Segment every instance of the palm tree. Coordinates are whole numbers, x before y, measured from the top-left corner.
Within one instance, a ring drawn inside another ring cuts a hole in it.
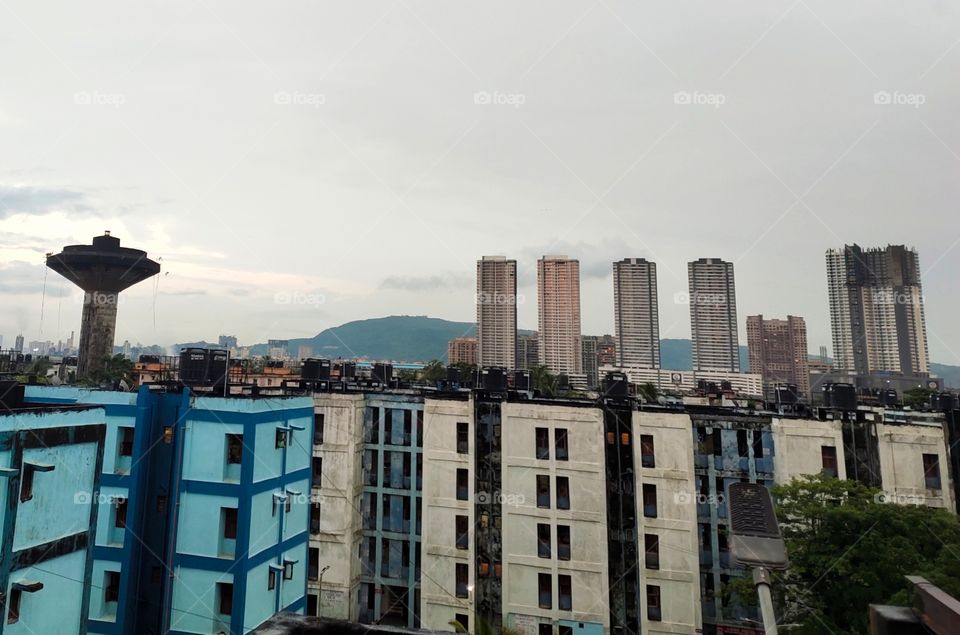
[[[109,384],[114,387],[118,385],[121,381],[125,381],[128,385],[132,385],[132,380],[131,376],[133,368],[133,362],[120,353],[115,355],[103,357],[103,367],[92,371],[89,375],[90,381],[96,384]]]
[[[551,397],[557,394],[559,387],[559,377],[550,372],[545,366],[540,365],[530,368],[532,386],[544,396]]]

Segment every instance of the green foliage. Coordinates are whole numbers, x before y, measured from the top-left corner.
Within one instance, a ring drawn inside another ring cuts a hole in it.
[[[777,500],[777,513],[790,559],[790,570],[775,576],[773,587],[777,596],[779,622],[800,624],[792,633],[833,633],[840,635],[868,632],[868,604],[882,603],[906,605],[912,601],[905,575],[921,575],[955,597],[960,597],[960,520],[949,512],[920,505],[898,505],[884,502],[880,491],[855,482],[821,476],[801,477],[788,485],[775,487],[773,492]]]
[[[556,396],[559,390],[559,377],[550,372],[545,366],[539,365],[530,369],[532,384],[535,390],[539,391],[543,396],[550,397]]]
[[[931,395],[936,391],[927,388],[919,387],[904,392],[903,397],[904,405],[916,409],[926,408],[929,404]]]
[[[420,373],[420,380],[427,384],[434,384],[446,377],[446,368],[442,361],[437,359],[433,359],[424,366]]]
[[[125,381],[128,385],[132,385],[131,375],[133,368],[133,361],[120,354],[104,357],[102,368],[93,370],[87,377],[88,382],[97,385],[109,384],[111,387],[115,387],[120,381]]]
[[[653,384],[648,382],[637,386],[637,394],[644,399],[645,402],[656,403],[659,395],[657,388]]]

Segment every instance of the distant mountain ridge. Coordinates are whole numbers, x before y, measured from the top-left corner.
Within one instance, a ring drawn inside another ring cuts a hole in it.
[[[384,360],[422,362],[434,359],[446,360],[447,344],[454,337],[476,335],[475,323],[452,321],[424,316],[389,316],[348,322],[339,326],[326,329],[311,338],[289,339],[289,352],[295,355],[301,346],[310,347],[314,356],[333,358],[366,358],[372,360]],[[689,370],[692,366],[692,342],[688,339],[663,339],[661,343],[661,366],[666,369]],[[948,386],[960,387],[960,367],[933,363],[930,370],[944,379]],[[741,367],[746,373],[749,369],[747,346],[740,346]],[[268,354],[268,346],[264,343],[250,346],[252,354],[263,355]],[[213,347],[217,345],[201,341],[175,345],[174,350],[187,346]],[[521,330],[520,334],[529,334],[533,331]]]

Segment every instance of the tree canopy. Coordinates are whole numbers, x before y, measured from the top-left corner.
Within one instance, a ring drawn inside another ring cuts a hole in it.
[[[792,633],[832,633],[840,635],[868,632],[869,604],[911,605],[911,593],[905,575],[920,575],[955,597],[960,597],[960,519],[948,511],[925,506],[896,504],[887,500],[880,491],[855,482],[821,476],[804,477],[772,490],[777,502],[777,513],[790,558],[789,570],[776,576],[773,586],[779,603],[778,622],[799,625]]]

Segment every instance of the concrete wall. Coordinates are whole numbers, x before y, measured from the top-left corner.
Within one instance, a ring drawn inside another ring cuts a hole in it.
[[[312,489],[311,499],[321,504],[320,533],[310,535],[310,547],[319,549],[319,568],[330,567],[323,575],[322,594],[318,601],[321,614],[326,617],[357,620],[356,591],[359,578],[359,560],[357,546],[360,528],[360,514],[357,508],[362,489],[361,476],[364,403],[363,395],[347,394],[317,393],[314,397],[314,411],[324,416],[324,443],[313,447],[312,455],[323,458],[323,474],[322,487]],[[308,580],[308,592],[316,596],[321,593],[320,580]]]
[[[803,475],[817,475],[823,470],[822,455],[822,446],[836,447],[838,478],[846,479],[846,472],[842,429],[839,421],[823,421],[773,418],[771,426],[777,457],[774,467],[775,480],[777,484],[788,484],[794,479]]]
[[[510,403],[503,403],[502,410],[503,615],[506,623],[518,625],[532,622],[558,624],[560,620],[588,623],[609,629],[606,504],[604,496],[605,468],[602,413],[598,408]],[[552,581],[552,609],[539,608],[537,575],[541,573],[550,574]],[[571,535],[571,557],[569,561],[557,558],[557,525],[569,526]],[[572,610],[559,610],[558,575],[570,575],[572,585]],[[551,504],[549,509],[537,507],[536,475],[549,475]],[[537,524],[550,525],[551,558],[538,558]],[[570,510],[557,509],[557,476],[569,478]],[[539,427],[548,429],[549,459],[536,459],[536,431]],[[568,437],[569,459],[556,459],[555,432],[565,428]]]
[[[701,600],[697,513],[697,491],[694,478],[693,449],[690,417],[685,414],[633,412],[634,464],[637,470],[638,530],[637,542],[640,559],[641,630],[645,633],[691,633],[702,627]],[[658,509],[656,519],[643,516],[642,484],[656,485]],[[648,620],[646,585],[660,586],[661,621]],[[659,570],[645,567],[645,534],[657,535],[659,543]],[[641,435],[653,435],[655,467],[641,467]]]
[[[475,523],[473,500],[474,466],[472,454],[458,454],[456,442],[457,421],[469,423],[470,452],[474,447],[474,418],[472,401],[460,401],[427,399],[425,403],[424,428],[424,457],[422,502],[424,506],[422,522],[421,628],[452,631],[449,622],[455,619],[456,613],[469,616],[471,633],[476,622],[471,598],[455,598],[455,567],[457,563],[467,564],[469,572],[468,585],[472,590],[474,571],[473,527]],[[467,515],[470,532],[469,548],[465,550],[456,549],[454,543],[455,515]],[[456,500],[456,470],[459,468],[468,470],[469,501]]]
[[[882,485],[886,501],[907,504],[921,504],[956,511],[950,476],[943,428],[937,425],[877,424],[877,428]],[[937,454],[939,461],[942,489],[930,489],[926,487],[922,454]]]

